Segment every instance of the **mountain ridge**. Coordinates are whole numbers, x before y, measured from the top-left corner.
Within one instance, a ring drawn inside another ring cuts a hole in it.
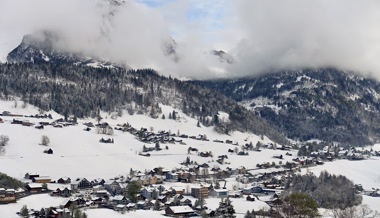
[[[7,99],[17,96],[23,101],[36,106],[46,111],[53,110],[67,117],[71,116],[82,117],[99,117],[99,111],[118,112],[125,110],[132,114],[144,114],[156,118],[162,116],[159,104],[169,105],[179,109],[190,116],[198,119],[200,123],[206,126],[214,126],[217,131],[224,134],[234,131],[251,132],[257,135],[264,135],[281,144],[288,144],[287,139],[252,112],[239,105],[232,100],[216,92],[192,83],[158,75],[155,71],[150,69],[140,70],[127,70],[123,68],[97,68],[67,64],[59,64],[48,62],[37,63],[4,64],[0,65],[1,77],[0,92],[2,98]],[[227,113],[229,117],[227,123],[218,117],[221,111]]]
[[[286,135],[293,140],[305,141],[314,139],[351,145],[363,145],[376,143],[380,138],[378,125],[380,124],[380,106],[378,101],[380,94],[380,84],[372,79],[368,79],[350,72],[343,71],[332,68],[316,69],[308,69],[276,72],[255,77],[238,79],[199,81],[199,83],[226,95],[258,114],[273,126],[277,126]]]

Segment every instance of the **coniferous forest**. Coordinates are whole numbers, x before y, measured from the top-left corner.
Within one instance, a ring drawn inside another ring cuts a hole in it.
[[[34,64],[30,63],[19,63],[17,64],[0,64],[0,88],[1,98],[12,101],[11,96],[18,96],[22,101],[36,106],[44,110],[53,110],[67,117],[72,116],[79,118],[86,117],[97,117],[101,111],[122,115],[123,112],[145,114],[155,118],[161,118],[160,104],[169,105],[179,109],[191,116],[196,118],[205,126],[214,126],[217,131],[227,134],[234,130],[249,131],[259,135],[265,135],[278,143],[287,144],[287,140],[276,130],[263,121],[256,115],[242,106],[222,95],[196,84],[158,75],[153,69],[127,70],[123,68],[97,68],[67,64],[47,63]],[[219,110],[229,114],[229,122],[217,118]]]

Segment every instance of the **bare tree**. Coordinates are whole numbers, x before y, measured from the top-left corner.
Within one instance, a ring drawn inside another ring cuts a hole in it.
[[[50,144],[50,140],[48,136],[44,135],[41,137],[41,145],[48,146]]]
[[[0,138],[0,146],[6,146],[7,145],[9,141],[9,137],[5,135],[1,135]]]
[[[369,208],[368,205],[364,204],[365,205],[353,206],[355,207],[350,207],[343,209],[334,209],[331,211],[332,215],[332,217],[337,218],[371,218],[380,217],[380,215],[378,211],[374,211]]]

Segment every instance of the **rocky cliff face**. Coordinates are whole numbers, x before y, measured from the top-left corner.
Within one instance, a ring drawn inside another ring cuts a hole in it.
[[[99,58],[87,57],[80,53],[74,53],[66,51],[57,47],[56,44],[59,44],[60,38],[56,34],[47,31],[43,31],[33,35],[25,35],[20,45],[10,52],[7,57],[7,61],[11,63],[42,63],[49,62],[59,64],[69,64],[84,65],[96,67],[111,67],[115,65],[110,62]]]

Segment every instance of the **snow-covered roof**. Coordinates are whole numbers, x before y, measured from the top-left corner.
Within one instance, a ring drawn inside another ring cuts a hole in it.
[[[31,188],[42,188],[42,184],[38,183],[30,183],[27,185]]]
[[[120,195],[117,195],[113,197],[113,200],[120,201],[124,199],[124,196]]]
[[[185,188],[177,186],[173,186],[175,187],[171,187],[171,189],[177,191],[181,191],[185,190]]]
[[[218,193],[227,192],[229,191],[226,189],[214,189],[212,190]]]
[[[190,213],[194,212],[193,209],[192,209],[188,206],[173,206],[169,208],[174,212],[172,213]]]
[[[35,180],[45,180],[52,179],[48,176],[41,176],[37,177],[34,177]]]

